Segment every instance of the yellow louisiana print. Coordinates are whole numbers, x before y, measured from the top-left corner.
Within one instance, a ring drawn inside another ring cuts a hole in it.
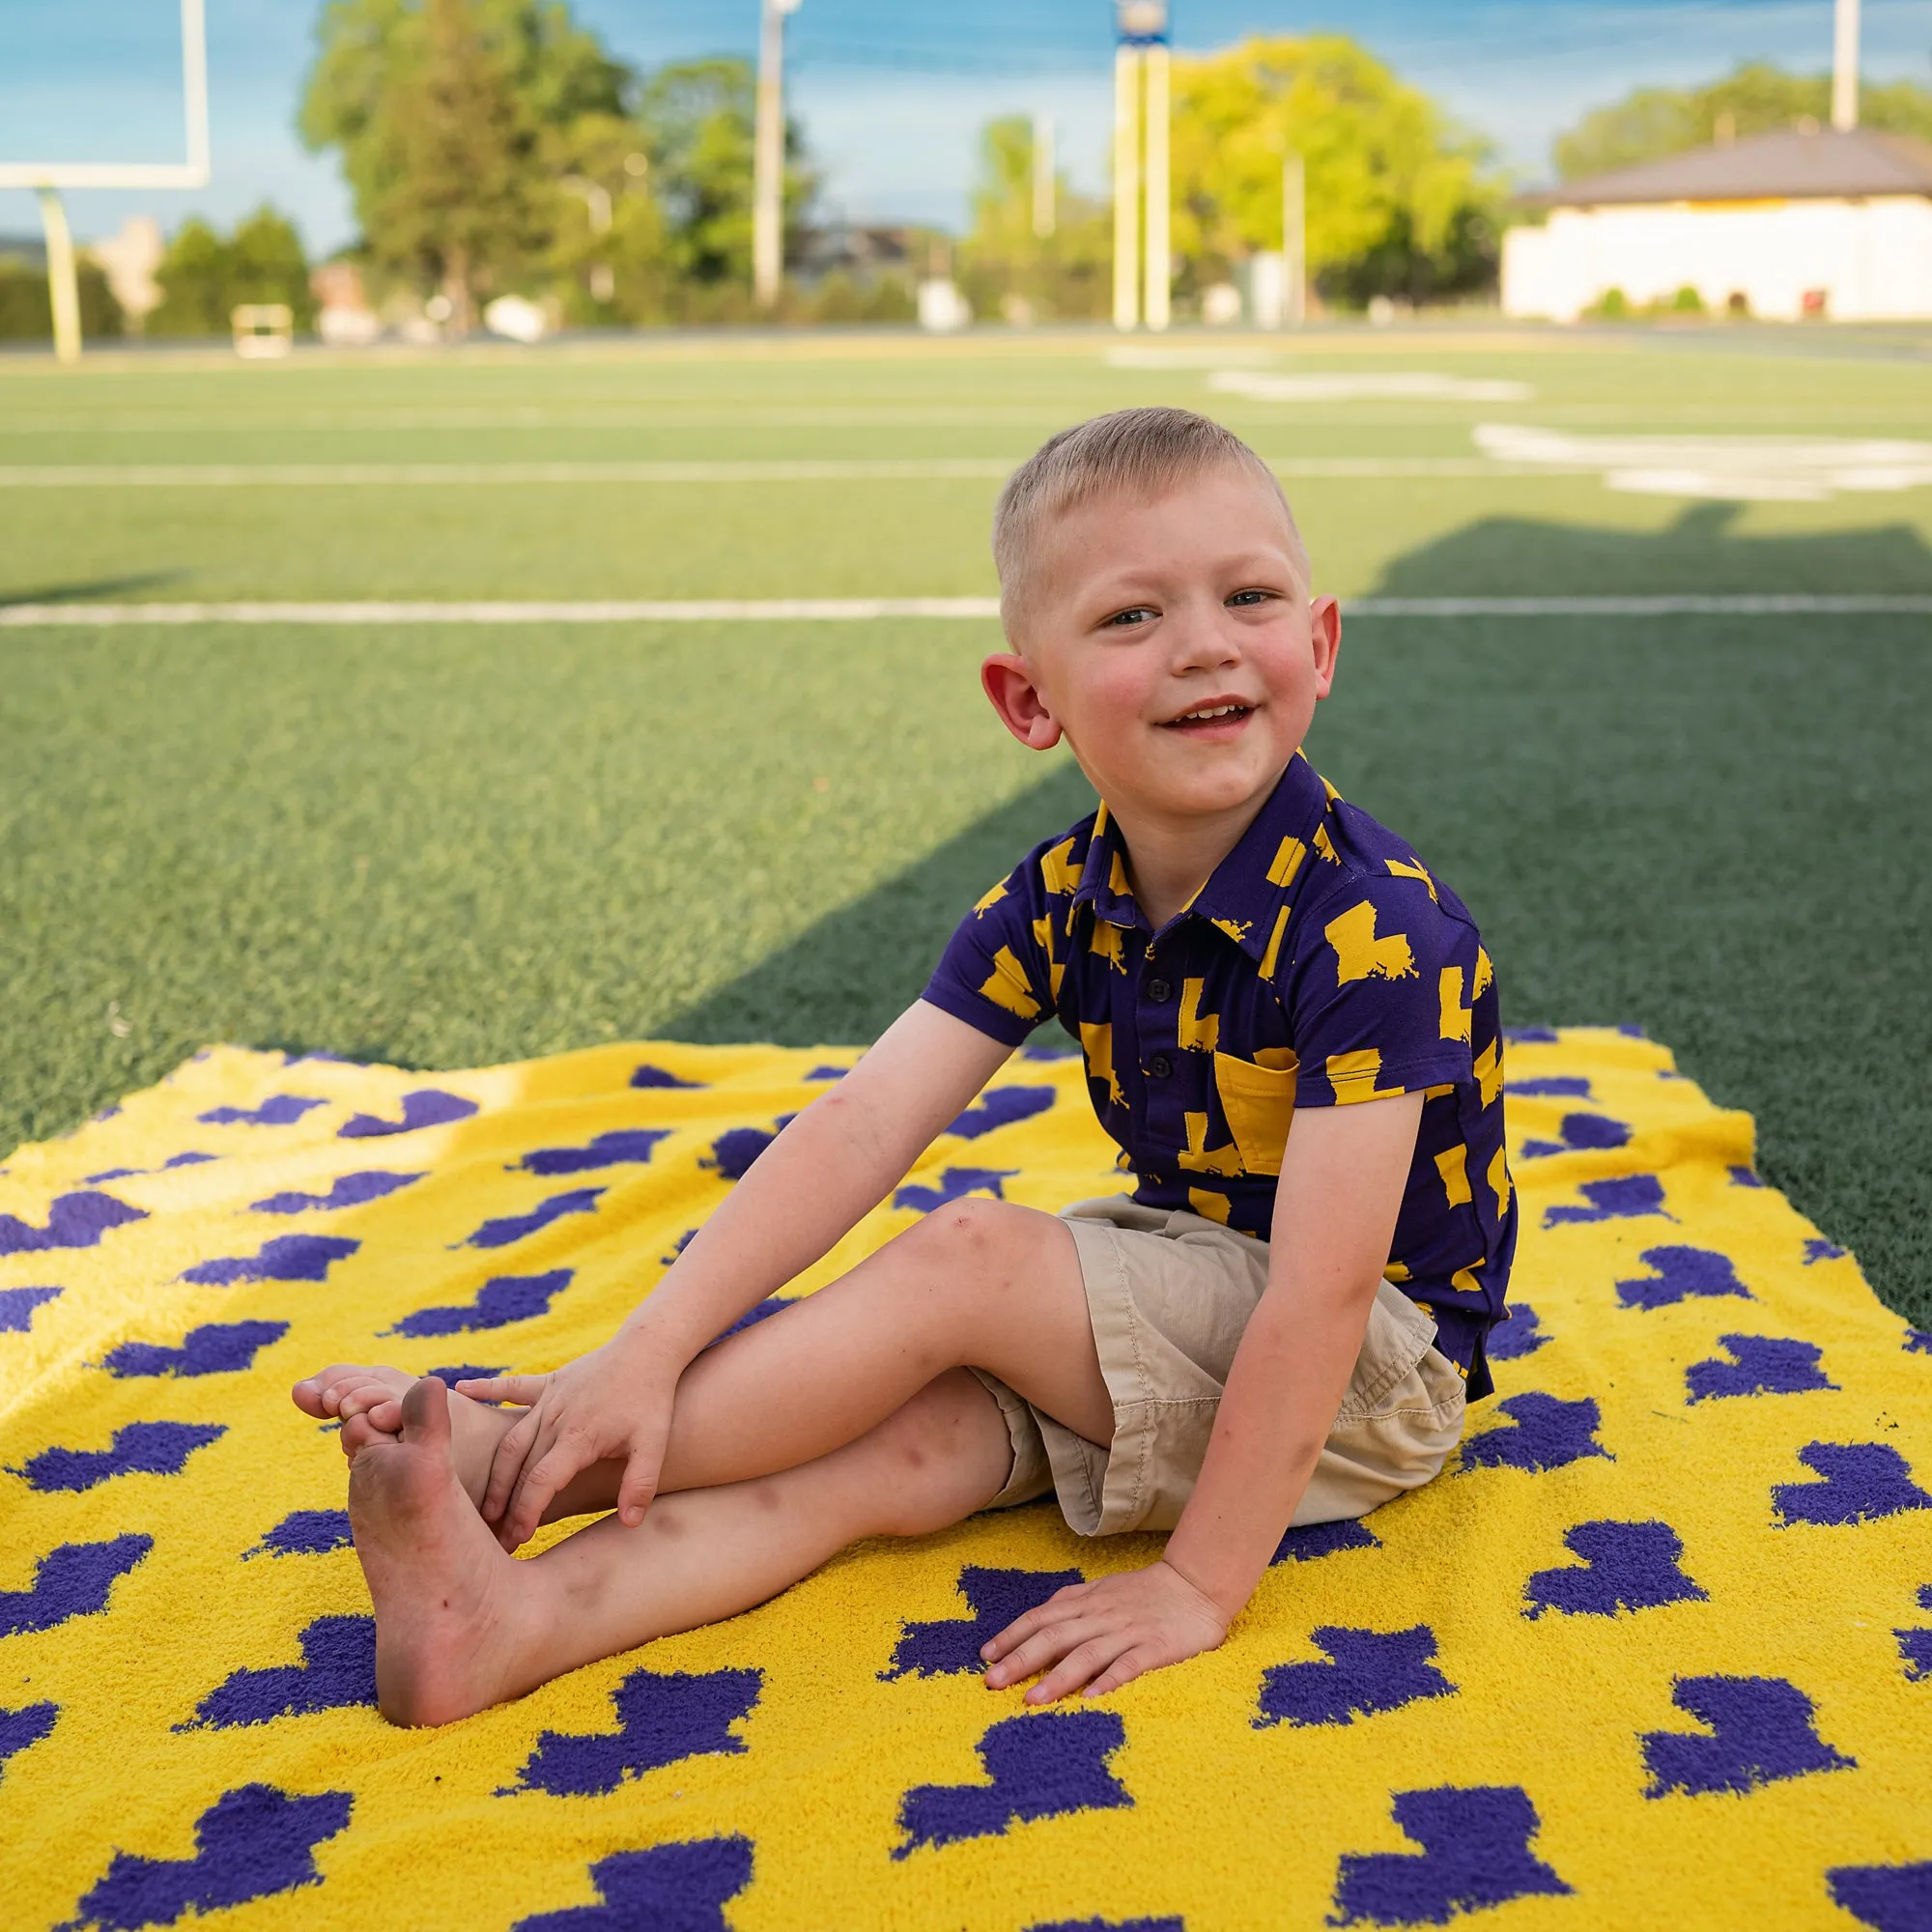
[[[1509,1050],[1509,1145],[1524,1213],[1510,1321],[1491,1350],[1498,1384],[1443,1477],[1362,1521],[1294,1532],[1222,1649],[1093,1703],[1031,1712],[974,1673],[981,1636],[1071,1577],[1150,1561],[1154,1539],[1082,1543],[1045,1502],[914,1542],[860,1546],[760,1610],[616,1658],[441,1732],[395,1731],[372,1708],[373,1639],[333,1437],[290,1406],[288,1384],[328,1359],[388,1359],[413,1371],[549,1367],[600,1341],[775,1130],[854,1055],[647,1043],[441,1076],[217,1048],[67,1140],[18,1151],[0,1174],[0,1848],[10,1926],[431,1927],[778,1932],[806,1928],[1139,1928],[1139,1932],[1475,1923],[1502,1928],[1922,1927],[1932,1918],[1932,1344],[1882,1309],[1845,1257],[1752,1175],[1749,1120],[1715,1108],[1653,1043],[1586,1030],[1519,1037]],[[800,1290],[809,1291],[940,1202],[975,1190],[1047,1208],[1122,1184],[1073,1061],[1020,1059]]]

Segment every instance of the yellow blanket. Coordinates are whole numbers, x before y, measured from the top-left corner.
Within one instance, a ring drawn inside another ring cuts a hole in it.
[[[1749,1119],[1716,1109],[1657,1046],[1605,1031],[1522,1037],[1510,1052],[1511,1140],[1525,1226],[1496,1380],[1449,1472],[1364,1522],[1294,1533],[1221,1650],[1091,1705],[1030,1713],[970,1669],[980,1637],[1071,1576],[1150,1561],[1155,1539],[1082,1544],[1044,1503],[913,1543],[861,1546],[759,1611],[583,1669],[520,1702],[432,1734],[391,1730],[372,1709],[372,1635],[333,1436],[290,1406],[288,1384],[329,1359],[384,1359],[414,1371],[552,1366],[597,1341],[654,1280],[772,1130],[854,1054],[643,1044],[443,1075],[217,1048],[65,1141],[18,1151],[0,1173],[0,1853],[8,1925],[148,1926],[220,1912],[233,1927],[830,1928],[1252,1927],[1435,1923],[1476,1913],[1514,1928],[1932,1925],[1932,1347],[1876,1303],[1854,1264],[1752,1177]],[[945,1198],[975,1189],[1046,1208],[1119,1184],[1071,1061],[1017,1059],[882,1209],[799,1288],[811,1289]]]

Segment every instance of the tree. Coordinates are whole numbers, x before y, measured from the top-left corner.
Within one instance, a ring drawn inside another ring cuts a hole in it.
[[[309,268],[298,234],[286,217],[265,203],[237,225],[227,239],[199,217],[187,218],[172,237],[155,275],[163,298],[147,322],[147,332],[159,335],[205,336],[229,334],[233,307],[242,303],[285,303],[291,308],[297,329],[312,327],[317,305],[308,285]]]
[[[715,57],[666,65],[644,82],[638,100],[638,118],[648,145],[656,194],[666,213],[672,263],[678,275],[701,285],[751,280],[754,80],[750,63],[738,58]],[[796,236],[815,196],[818,180],[807,161],[800,128],[788,118],[785,132],[784,225],[788,241]]]
[[[1560,177],[1575,180],[1664,157],[1715,142],[1721,132],[1734,139],[1808,123],[1821,126],[1830,120],[1832,83],[1829,75],[1796,75],[1763,63],[1748,63],[1701,89],[1641,88],[1612,105],[1595,110],[1554,143],[1553,156]],[[1932,140],[1932,92],[1908,81],[1861,88],[1861,122],[1867,127]]]
[[[990,121],[982,129],[980,174],[973,195],[973,228],[960,252],[960,280],[975,311],[989,312],[1015,297],[1037,318],[1096,319],[1107,313],[1110,301],[1111,220],[1104,205],[1074,193],[1057,175],[1054,233],[1042,239],[1034,233],[1033,162],[1034,128],[1030,117],[1017,115]]]
[[[1431,100],[1352,43],[1338,36],[1253,38],[1220,54],[1174,61],[1174,244],[1182,266],[1182,291],[1223,278],[1235,263],[1253,253],[1283,246],[1283,165],[1291,147],[1305,165],[1307,265],[1322,288],[1348,300],[1368,293],[1403,294],[1418,299],[1479,286],[1494,274],[1494,215],[1503,194],[1482,143],[1450,124]]]

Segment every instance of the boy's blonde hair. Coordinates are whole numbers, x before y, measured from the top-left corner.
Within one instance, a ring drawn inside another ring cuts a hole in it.
[[[1120,495],[1146,500],[1207,469],[1231,466],[1245,469],[1280,502],[1288,521],[1302,592],[1308,589],[1308,561],[1292,511],[1272,470],[1238,436],[1206,416],[1173,407],[1140,407],[1112,412],[1055,434],[1008,479],[994,513],[992,546],[1002,590],[1002,616],[1013,641],[1041,529],[1076,506],[1102,496]]]

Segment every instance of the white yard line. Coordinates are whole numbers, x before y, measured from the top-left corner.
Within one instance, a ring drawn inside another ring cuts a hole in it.
[[[425,601],[272,602],[0,605],[0,629],[213,625],[487,625],[993,619],[998,615],[998,600],[990,597],[735,600],[619,600],[592,602]],[[1349,616],[1402,618],[1724,615],[1932,615],[1932,595],[1685,594],[1653,596],[1368,598],[1347,600]]]
[[[639,484],[675,485],[894,480],[898,481],[1000,480],[1011,473],[1025,458],[1001,456],[923,459],[514,462],[503,463],[90,465],[0,465],[0,489],[515,486]],[[1271,458],[1264,459],[1284,477],[1494,477],[1551,474],[1550,466],[1467,458]],[[1585,465],[1565,473],[1593,474]]]

